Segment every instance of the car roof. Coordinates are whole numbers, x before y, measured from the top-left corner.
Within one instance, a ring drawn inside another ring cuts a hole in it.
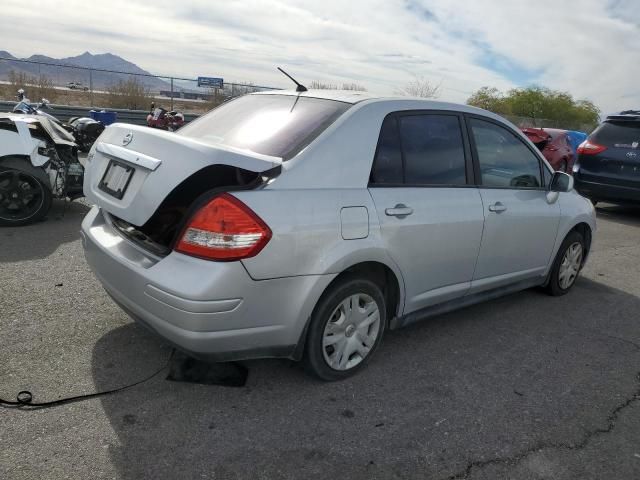
[[[418,97],[402,96],[385,96],[373,94],[368,92],[345,90],[311,89],[304,92],[298,92],[292,89],[290,90],[276,90],[256,92],[250,95],[278,95],[295,96],[324,99],[338,101],[352,104],[356,104],[366,102],[367,104],[376,103],[388,103],[405,104],[404,110],[416,109],[435,110],[444,110],[471,113],[499,119],[504,122],[505,119],[491,112],[467,105],[449,102],[440,101]]]
[[[298,92],[294,90],[276,90],[264,91],[252,93],[252,95],[276,95],[297,96],[324,99],[344,102],[354,104],[366,100],[378,98],[378,97],[368,92],[359,91],[343,90],[315,89],[311,89],[304,92]]]

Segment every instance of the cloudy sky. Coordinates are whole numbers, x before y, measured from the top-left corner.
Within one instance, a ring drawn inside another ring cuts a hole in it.
[[[200,75],[225,77],[225,81],[250,81],[256,84],[284,87],[291,85],[274,68],[281,65],[304,83],[316,80],[333,83],[356,82],[377,93],[391,94],[418,75],[442,86],[440,99],[463,102],[475,89],[486,85],[504,89],[535,84],[571,92],[575,97],[592,99],[605,113],[631,107],[640,108],[640,18],[637,0],[455,0],[297,0],[173,0],[45,1],[3,0],[0,49],[21,57],[38,53],[56,57],[74,56],[84,52],[117,54],[152,72],[192,77]]]

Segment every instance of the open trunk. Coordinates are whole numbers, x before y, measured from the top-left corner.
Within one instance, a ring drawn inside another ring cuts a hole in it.
[[[87,199],[103,209],[114,227],[131,239],[157,255],[167,254],[177,232],[196,199],[209,192],[237,189],[255,188],[262,184],[265,178],[279,172],[280,158],[206,144],[172,133],[133,125],[115,124],[105,129],[89,156],[86,168],[84,190]]]

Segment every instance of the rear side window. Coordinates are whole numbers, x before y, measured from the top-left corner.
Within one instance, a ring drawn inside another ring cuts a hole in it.
[[[482,186],[509,188],[539,188],[543,185],[541,177],[540,162],[537,156],[514,134],[505,128],[483,120],[472,118],[471,125],[476,146],[482,181]]]
[[[466,185],[464,146],[461,129],[458,117],[453,115],[445,115],[429,114],[427,115],[414,115],[400,117],[399,122],[402,148],[404,156],[405,176],[405,183],[419,185]]]
[[[337,101],[299,96],[279,95],[246,95],[222,105],[200,118],[181,128],[177,134],[196,139],[214,145],[222,145],[251,151],[256,153],[288,159],[294,156],[310,143],[352,105]]]
[[[370,179],[371,183],[380,184],[399,184],[403,183],[402,155],[397,120],[395,116],[387,116],[383,122],[381,129],[376,156]]]
[[[594,143],[609,147],[637,148],[640,143],[640,122],[631,122],[607,122],[603,123],[591,134],[590,138]],[[635,147],[632,144],[636,143]]]
[[[465,160],[464,145],[459,117],[455,115],[437,114],[428,114],[412,115],[391,115],[386,117],[381,129],[377,152],[370,180],[373,184],[439,185],[466,185]]]

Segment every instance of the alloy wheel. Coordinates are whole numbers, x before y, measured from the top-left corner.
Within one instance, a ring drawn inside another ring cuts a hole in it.
[[[37,179],[30,175],[16,170],[0,171],[0,219],[11,221],[20,221],[28,219],[37,213],[43,205],[45,193],[41,184]]]

